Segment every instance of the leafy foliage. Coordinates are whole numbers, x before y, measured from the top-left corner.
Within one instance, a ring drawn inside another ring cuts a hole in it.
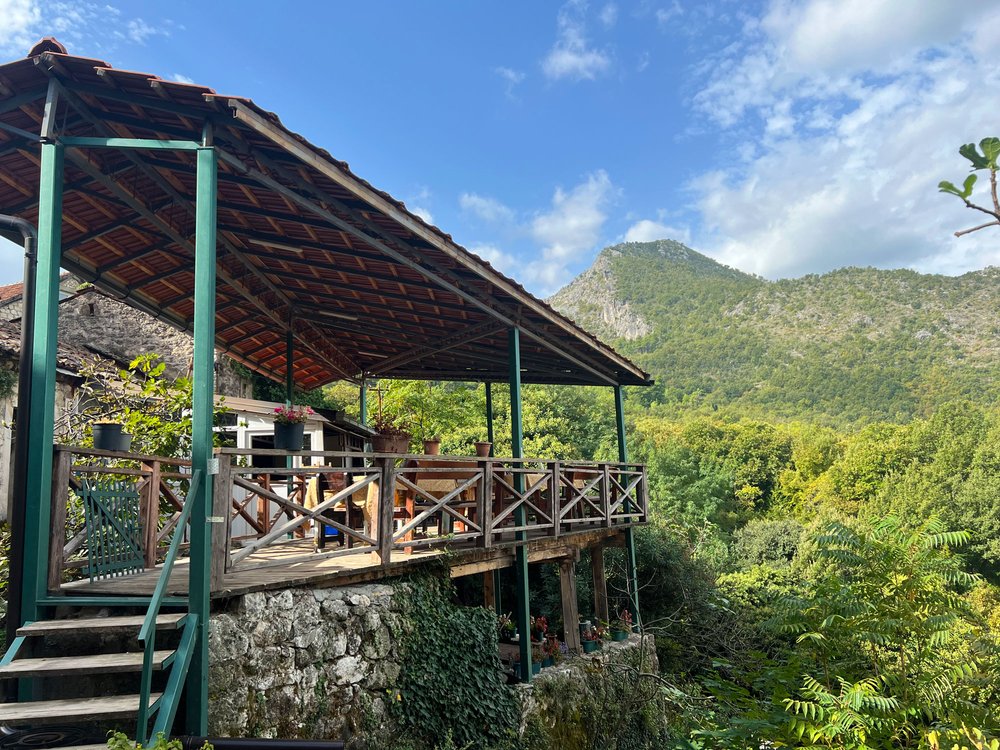
[[[484,609],[459,607],[452,602],[450,582],[445,578],[426,576],[412,581],[407,598],[407,616],[409,627],[402,649],[403,668],[398,681],[398,700],[393,703],[397,720],[416,739],[431,748],[442,738],[449,735],[458,747],[485,748],[510,742],[514,736],[520,714],[518,702],[512,690],[505,684],[496,649],[496,615]]]
[[[127,369],[120,369],[100,357],[81,364],[80,372],[83,382],[79,389],[77,408],[68,412],[56,429],[56,441],[84,445],[92,445],[91,425],[97,420],[110,418],[121,423],[124,431],[133,435],[131,452],[162,456],[181,457],[190,454],[192,384],[188,378],[165,378],[165,365],[157,354],[143,354],[131,362]],[[229,410],[222,404],[215,408],[216,417]]]
[[[783,599],[772,625],[780,632],[795,639],[794,663],[804,674],[796,694],[785,699],[793,733],[818,746],[891,748],[913,746],[930,725],[958,726],[963,722],[985,722],[990,720],[978,703],[984,646],[974,634],[982,626],[960,592],[977,581],[950,550],[968,543],[968,533],[949,531],[935,518],[909,529],[892,517],[860,531],[839,523],[828,524],[816,537],[816,577],[809,591]]]

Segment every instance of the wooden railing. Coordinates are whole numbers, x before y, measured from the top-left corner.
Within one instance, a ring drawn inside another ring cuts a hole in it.
[[[647,521],[649,491],[643,465],[552,460],[327,452],[225,449],[217,450],[219,472],[209,478],[213,486],[213,533],[212,588],[221,588],[226,573],[329,557],[368,554],[372,564],[385,564],[413,551],[468,546],[489,547],[519,540],[557,537],[594,529],[622,527]],[[103,479],[130,483],[139,496],[135,535],[142,568],[152,568],[162,561],[182,510],[191,476],[189,461],[58,446],[55,452],[49,582],[52,591],[68,578],[99,574],[92,561],[97,550],[89,549],[82,497],[90,483]],[[259,467],[251,464],[285,462],[292,455],[297,467]]]
[[[303,462],[361,464],[355,468],[320,466],[256,469],[247,465],[256,457],[288,455],[280,451],[224,449],[219,451],[221,468],[215,479],[215,516],[222,516],[229,507],[229,527],[225,535],[225,564],[220,573],[286,564],[308,558],[374,553],[376,563],[387,564],[397,555],[421,549],[467,546],[487,547],[515,540],[519,531],[530,539],[565,535],[596,528],[620,527],[647,521],[648,489],[643,465],[530,459],[311,452],[296,453]]]
[[[110,529],[120,536],[130,537],[117,540],[138,550],[138,568],[153,568],[165,555],[174,529],[180,518],[191,477],[189,460],[56,445],[54,453],[48,581],[49,590],[57,591],[65,580],[87,575],[93,578],[106,575],[99,562],[107,554],[97,546],[112,546],[107,537],[99,535],[93,524],[89,525],[84,498],[85,491],[108,482],[127,483],[139,496],[133,525]]]

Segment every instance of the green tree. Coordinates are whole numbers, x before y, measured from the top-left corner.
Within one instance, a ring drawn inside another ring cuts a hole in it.
[[[816,538],[815,579],[803,594],[783,599],[773,627],[796,640],[791,666],[803,676],[795,694],[784,700],[794,737],[809,747],[866,748],[882,749],[916,747],[931,727],[959,727],[964,724],[994,731],[998,718],[976,702],[983,670],[981,640],[990,635],[959,592],[977,582],[951,550],[968,542],[967,532],[950,532],[934,518],[909,531],[892,516],[869,528],[855,529],[838,523],[828,525]]]

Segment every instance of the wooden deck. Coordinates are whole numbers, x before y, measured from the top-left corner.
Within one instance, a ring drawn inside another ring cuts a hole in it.
[[[513,564],[515,543],[506,543],[486,549],[468,544],[456,544],[445,549],[416,550],[409,554],[397,554],[388,565],[383,565],[376,554],[368,552],[330,557],[317,554],[311,559],[302,557],[313,547],[310,540],[295,540],[269,547],[254,556],[260,562],[254,567],[225,572],[222,586],[212,592],[213,599],[223,599],[263,590],[305,586],[327,587],[351,585],[404,575],[413,572],[429,562],[446,555],[452,578],[509,567]],[[615,546],[621,544],[621,528],[594,530],[556,538],[534,535],[529,540],[529,562],[535,563],[575,556],[582,549],[600,542],[604,546]],[[124,596],[150,596],[161,574],[158,566],[138,573],[95,581],[81,580],[62,584],[61,593],[68,597],[101,595]],[[187,558],[176,561],[166,593],[185,597],[188,592],[189,567]]]

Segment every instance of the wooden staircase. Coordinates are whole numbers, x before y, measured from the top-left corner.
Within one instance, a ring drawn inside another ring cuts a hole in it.
[[[121,644],[139,643],[127,637],[139,631],[145,619],[141,614],[38,621],[24,625],[0,662],[0,678],[60,684],[60,695],[73,687],[84,693],[92,679],[101,680],[104,675],[118,675],[113,681],[125,685],[128,673],[142,674],[144,666],[144,652],[125,650]],[[15,702],[0,704],[0,725],[35,728],[39,726],[87,724],[107,727],[130,726],[129,736],[133,736],[141,700],[140,693],[126,693]],[[171,613],[156,615],[155,626],[157,631],[180,631],[184,626],[188,613]],[[91,648],[100,650],[107,641],[116,642],[111,651],[82,655],[61,655],[60,651],[73,651],[72,647],[59,645],[62,638],[85,643]],[[151,669],[161,672],[170,668],[178,654],[176,649],[152,650]],[[146,714],[151,713],[161,697],[160,692],[150,692]],[[55,650],[56,654],[34,655]]]

